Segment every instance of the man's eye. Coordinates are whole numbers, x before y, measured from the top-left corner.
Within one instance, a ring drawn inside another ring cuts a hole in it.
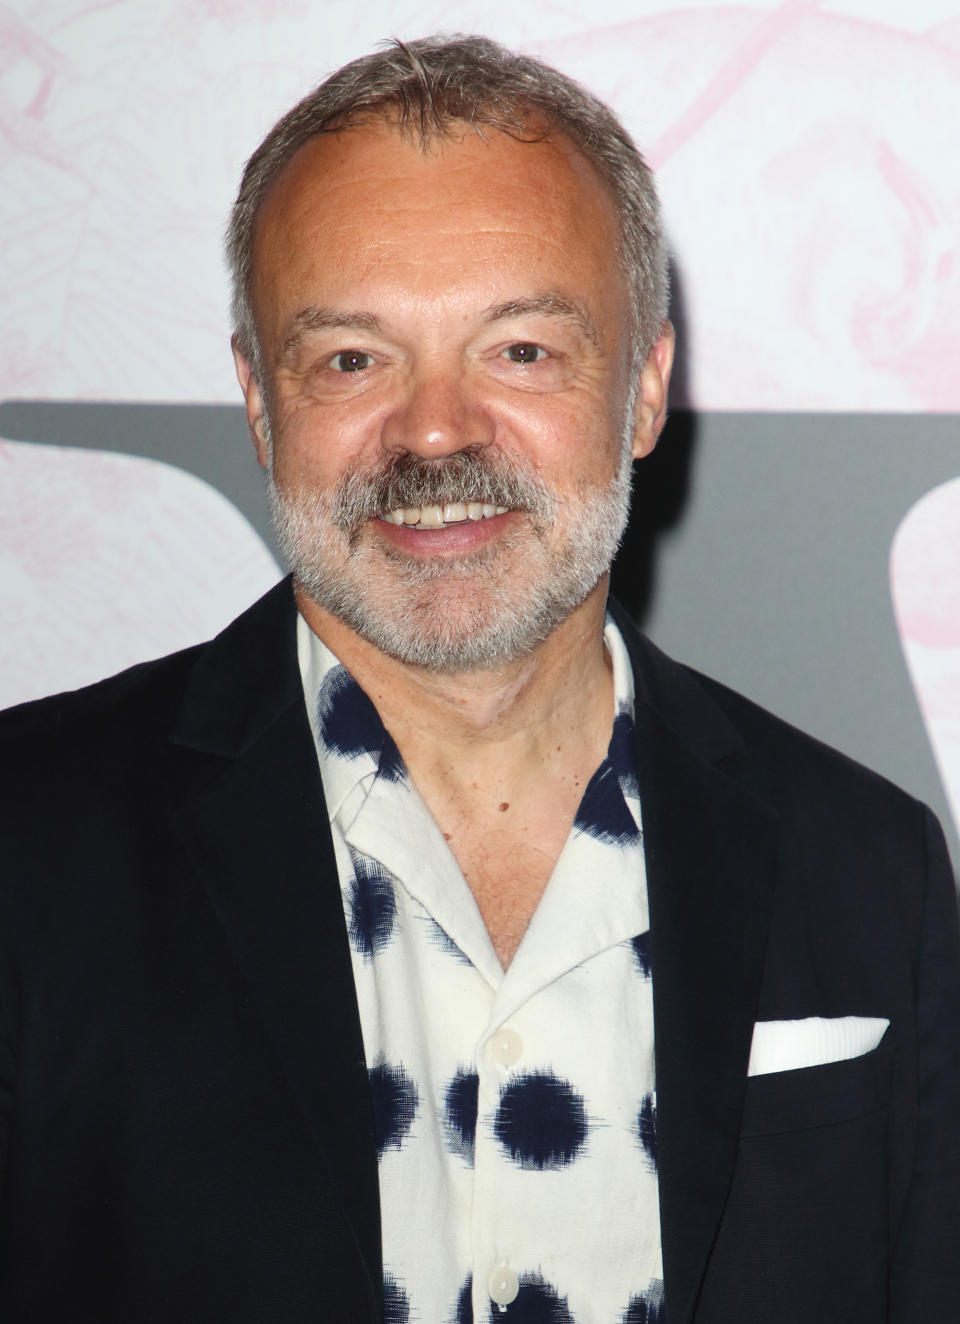
[[[353,350],[340,351],[333,357],[329,364],[335,371],[345,373],[362,371],[369,367],[372,361],[371,356],[363,351]]]
[[[528,342],[518,342],[507,347],[505,351],[506,356],[512,363],[531,364],[537,362],[546,357],[546,352],[541,346]]]

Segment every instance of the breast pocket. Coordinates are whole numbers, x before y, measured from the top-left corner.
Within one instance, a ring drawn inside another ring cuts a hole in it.
[[[716,1324],[733,1318],[792,1324],[874,1323],[886,1319],[887,1169],[887,1108],[892,1058],[889,1035],[878,1048],[859,1058],[749,1078],[734,1176],[696,1317],[697,1324]]]
[[[865,1055],[823,1065],[754,1076],[748,1080],[741,1130],[742,1138],[827,1126],[864,1116],[885,1106],[889,1090],[892,1050],[889,1030],[880,1045]]]

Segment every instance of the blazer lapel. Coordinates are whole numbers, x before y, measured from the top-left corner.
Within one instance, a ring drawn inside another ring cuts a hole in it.
[[[184,779],[176,814],[180,836],[192,856],[277,1052],[278,1060],[319,1147],[342,1214],[353,1234],[373,1316],[382,1318],[382,1280],[376,1142],[363,1045],[335,860],[314,746],[307,721],[296,658],[295,614],[289,584],[283,583],[224,632],[199,656],[174,734],[173,742],[197,753],[195,780]]]
[[[757,1014],[777,867],[778,819],[753,788],[758,772],[738,733],[693,676],[639,640],[627,623],[623,631],[633,645],[638,682],[636,731],[650,908],[656,1055],[658,1159],[665,1293],[671,1324],[690,1324],[733,1174],[754,1021]]]

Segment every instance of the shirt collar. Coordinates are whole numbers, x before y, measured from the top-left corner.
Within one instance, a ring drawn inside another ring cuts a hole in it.
[[[374,705],[336,656],[309,627],[301,614],[297,621],[298,658],[308,715],[317,751],[329,817],[332,823],[358,786],[368,790],[378,774],[390,781],[403,781],[407,775],[401,758]]]
[[[614,682],[614,724],[607,755],[589,783],[563,851],[507,976],[502,970],[473,897],[435,823],[409,777],[395,745],[374,706],[333,653],[310,630],[302,618],[298,621],[298,645],[302,679],[330,817],[350,849],[379,861],[419,903],[497,992],[495,1014],[502,1017],[544,982],[604,950],[645,931],[648,924],[641,823],[633,741],[633,675],[626,646],[614,622],[608,616],[604,634]],[[583,879],[603,878],[601,893],[583,886]]]
[[[406,781],[407,773],[401,757],[376,708],[349,672],[300,615],[297,621],[298,659],[309,720],[317,750],[329,817],[332,822],[359,786],[367,793],[378,776],[390,782]],[[609,613],[605,620],[604,643],[612,665],[614,696],[614,729],[606,758],[619,782],[627,805],[639,829],[639,800],[631,738],[635,697],[633,672],[624,639]],[[586,796],[577,825],[588,802]]]

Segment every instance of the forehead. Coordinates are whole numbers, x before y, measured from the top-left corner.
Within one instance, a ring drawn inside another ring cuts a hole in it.
[[[358,279],[373,279],[397,289],[415,289],[423,299],[468,293],[472,283],[480,300],[489,296],[515,297],[530,290],[493,289],[500,282],[552,287],[571,284],[604,300],[611,285],[621,288],[618,220],[608,186],[569,140],[559,132],[534,141],[517,139],[491,128],[480,133],[469,127],[433,141],[425,149],[389,124],[378,121],[316,137],[301,147],[274,182],[260,208],[254,233],[253,292],[258,321],[271,320],[275,305],[305,296],[320,282],[329,296]]]

